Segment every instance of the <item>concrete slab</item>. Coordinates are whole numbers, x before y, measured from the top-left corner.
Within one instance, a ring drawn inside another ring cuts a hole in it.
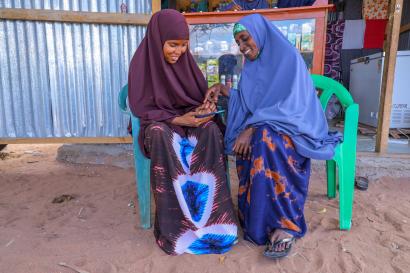
[[[58,149],[57,156],[57,161],[79,164],[109,165],[118,167],[126,169],[134,167],[133,153],[133,149],[131,144],[64,144]]]

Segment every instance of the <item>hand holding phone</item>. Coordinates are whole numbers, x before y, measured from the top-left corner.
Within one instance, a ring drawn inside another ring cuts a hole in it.
[[[197,118],[203,118],[211,116],[218,114],[224,113],[226,111],[224,110],[221,110],[217,111],[204,114],[200,114],[194,116]]]

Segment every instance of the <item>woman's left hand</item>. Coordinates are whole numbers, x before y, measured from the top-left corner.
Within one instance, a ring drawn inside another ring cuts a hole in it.
[[[252,137],[254,130],[254,128],[250,127],[240,133],[236,140],[234,145],[233,150],[237,156],[241,156],[243,160],[247,159],[250,160],[251,154],[251,145],[250,145]]]

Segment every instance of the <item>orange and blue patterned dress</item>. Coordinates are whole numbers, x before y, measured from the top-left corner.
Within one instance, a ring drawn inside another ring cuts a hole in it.
[[[276,132],[268,125],[263,125],[256,128],[251,142],[252,150],[250,160],[243,160],[238,157],[236,162],[239,181],[239,191],[238,196],[239,218],[244,231],[245,239],[260,245],[267,243],[269,234],[276,229],[281,229],[291,234],[296,238],[301,237],[306,233],[307,228],[304,216],[304,206],[308,191],[308,186],[310,174],[310,158],[303,157],[297,153],[291,140],[288,136]]]

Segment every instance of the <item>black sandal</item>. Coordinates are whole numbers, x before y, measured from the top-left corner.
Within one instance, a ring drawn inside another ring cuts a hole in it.
[[[284,257],[288,255],[295,241],[295,237],[290,237],[292,238],[286,238],[276,241],[273,243],[270,241],[268,241],[266,248],[263,254],[267,257],[269,258],[276,259]],[[285,243],[289,244],[287,245],[289,246],[282,251],[274,251],[277,245],[283,244]]]
[[[357,176],[355,179],[355,187],[360,190],[364,191],[368,189],[369,180],[365,177]]]

